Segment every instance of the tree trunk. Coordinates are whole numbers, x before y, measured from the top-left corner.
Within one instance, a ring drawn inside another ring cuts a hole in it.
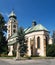
[[[19,43],[17,43],[17,47],[16,54],[16,60],[20,60],[20,56],[19,47]]]

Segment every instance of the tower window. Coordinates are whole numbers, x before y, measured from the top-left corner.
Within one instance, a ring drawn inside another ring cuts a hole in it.
[[[13,25],[14,28],[16,28],[16,25]]]
[[[16,22],[15,19],[14,22]]]
[[[14,33],[17,31],[14,29],[13,32]]]

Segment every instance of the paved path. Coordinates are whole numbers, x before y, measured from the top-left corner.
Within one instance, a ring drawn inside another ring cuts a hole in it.
[[[31,60],[22,60],[16,61],[15,59],[11,60],[13,59],[0,59],[0,65],[55,65],[55,59],[43,59]]]

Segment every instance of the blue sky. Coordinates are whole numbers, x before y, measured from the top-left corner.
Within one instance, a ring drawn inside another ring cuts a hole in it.
[[[35,20],[36,20],[37,24],[42,24],[44,26],[52,33],[53,30],[55,30],[55,0],[0,0],[0,11],[3,15],[6,21],[8,21],[8,13],[9,15],[13,8],[15,12],[16,13],[19,26],[23,26],[25,28],[32,25],[32,21]]]

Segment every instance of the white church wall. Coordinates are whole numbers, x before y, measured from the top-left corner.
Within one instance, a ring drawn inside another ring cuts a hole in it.
[[[29,50],[28,55],[31,55],[30,42],[30,38],[33,38],[35,35],[35,48],[37,48],[37,37],[40,37],[40,41],[41,45],[40,43],[40,49],[37,49],[37,53],[38,52],[40,56],[45,56],[44,51],[44,31],[39,31],[41,32],[35,32],[25,35],[29,40],[28,42]]]
[[[28,48],[27,55],[30,56],[31,56],[31,52],[30,43],[30,38],[28,38],[28,44],[27,42]]]

